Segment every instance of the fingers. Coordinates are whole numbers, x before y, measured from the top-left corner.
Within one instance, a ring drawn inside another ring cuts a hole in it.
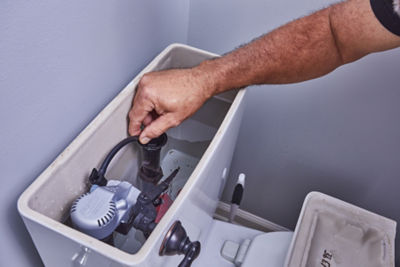
[[[180,121],[175,118],[174,114],[169,113],[165,115],[163,115],[154,120],[147,126],[145,128],[141,134],[139,139],[142,144],[147,144],[150,140],[159,136],[163,133],[167,131],[168,129],[176,126],[179,125]]]
[[[153,120],[153,116],[150,112],[144,119],[143,121],[143,125],[146,126],[150,124]]]
[[[129,120],[130,118],[129,127],[129,134],[133,136],[138,135],[139,135],[141,131],[141,127],[142,123],[146,125],[146,124],[151,123],[151,115],[150,113],[153,109],[153,105],[148,101],[140,97],[136,96],[134,100],[133,106],[130,112],[129,113]]]

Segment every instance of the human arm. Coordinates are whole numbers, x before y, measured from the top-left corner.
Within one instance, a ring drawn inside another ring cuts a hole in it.
[[[213,95],[230,89],[243,87],[254,84],[273,84],[298,82],[322,76],[330,72],[339,66],[356,60],[370,53],[394,48],[400,45],[400,38],[386,30],[376,18],[372,11],[368,0],[350,0],[329,7],[310,15],[287,24],[222,57],[206,61],[191,69],[173,70],[151,73],[144,76],[139,84],[130,115],[130,134],[135,135],[140,133],[140,124],[147,125],[140,136],[142,142],[146,142],[142,137],[154,138],[171,127],[177,125],[196,111],[207,99]]]

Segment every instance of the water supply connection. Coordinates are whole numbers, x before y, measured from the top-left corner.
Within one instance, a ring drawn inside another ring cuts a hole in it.
[[[160,137],[151,140],[149,143],[145,144],[140,143],[137,136],[132,136],[125,139],[118,143],[109,153],[106,157],[98,171],[96,168],[94,168],[88,180],[93,184],[103,186],[107,184],[107,180],[105,177],[105,173],[111,161],[121,148],[130,143],[138,143],[141,148],[142,157],[143,157],[139,170],[138,175],[138,183],[141,190],[148,189],[157,184],[163,176],[163,172],[160,163],[160,156],[162,147],[167,143],[167,136],[164,132]]]

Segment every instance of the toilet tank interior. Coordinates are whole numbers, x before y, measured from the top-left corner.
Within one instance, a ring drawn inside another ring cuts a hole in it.
[[[29,208],[43,215],[59,222],[64,223],[68,221],[69,211],[73,201],[90,189],[88,178],[93,168],[98,168],[108,152],[121,140],[127,137],[128,122],[127,115],[131,107],[135,88],[140,79],[135,79],[125,88],[59,156],[44,172],[36,182],[40,184],[31,195],[28,201]],[[161,163],[164,173],[164,177],[169,175],[172,170],[171,164],[181,167],[181,178],[176,177],[180,187],[185,184],[212,140],[225,117],[238,91],[233,91],[215,96],[207,101],[204,106],[193,115],[178,126],[167,131],[168,141],[161,151]],[[133,143],[124,147],[112,160],[106,174],[107,179],[128,181],[135,185],[141,155],[138,144]],[[174,68],[186,68],[198,64],[207,57],[203,55],[190,53],[186,50],[172,49],[169,53],[163,56],[155,65],[151,66],[151,70],[158,70]],[[134,254],[141,246],[124,250]],[[183,60],[186,56],[190,60]]]

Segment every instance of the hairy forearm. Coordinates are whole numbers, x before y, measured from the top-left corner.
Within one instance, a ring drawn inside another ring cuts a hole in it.
[[[331,71],[343,63],[341,56],[337,48],[335,40],[331,28],[329,17],[330,8],[327,8],[311,15],[297,20],[287,24],[218,59],[203,62],[199,67],[211,76],[208,80],[214,83],[210,86],[217,92],[221,92],[229,89],[242,87],[253,84],[274,84],[299,82],[321,76]]]
[[[377,21],[372,22],[369,20],[376,20],[370,9],[369,1],[363,0],[353,0],[334,5],[308,16],[299,19],[285,25],[220,58],[204,62],[197,67],[200,73],[206,73],[211,94],[255,84],[275,84],[300,82],[321,76],[330,72],[341,65],[356,60],[369,53],[396,47],[397,41],[382,42],[382,39],[387,39],[387,33]]]

